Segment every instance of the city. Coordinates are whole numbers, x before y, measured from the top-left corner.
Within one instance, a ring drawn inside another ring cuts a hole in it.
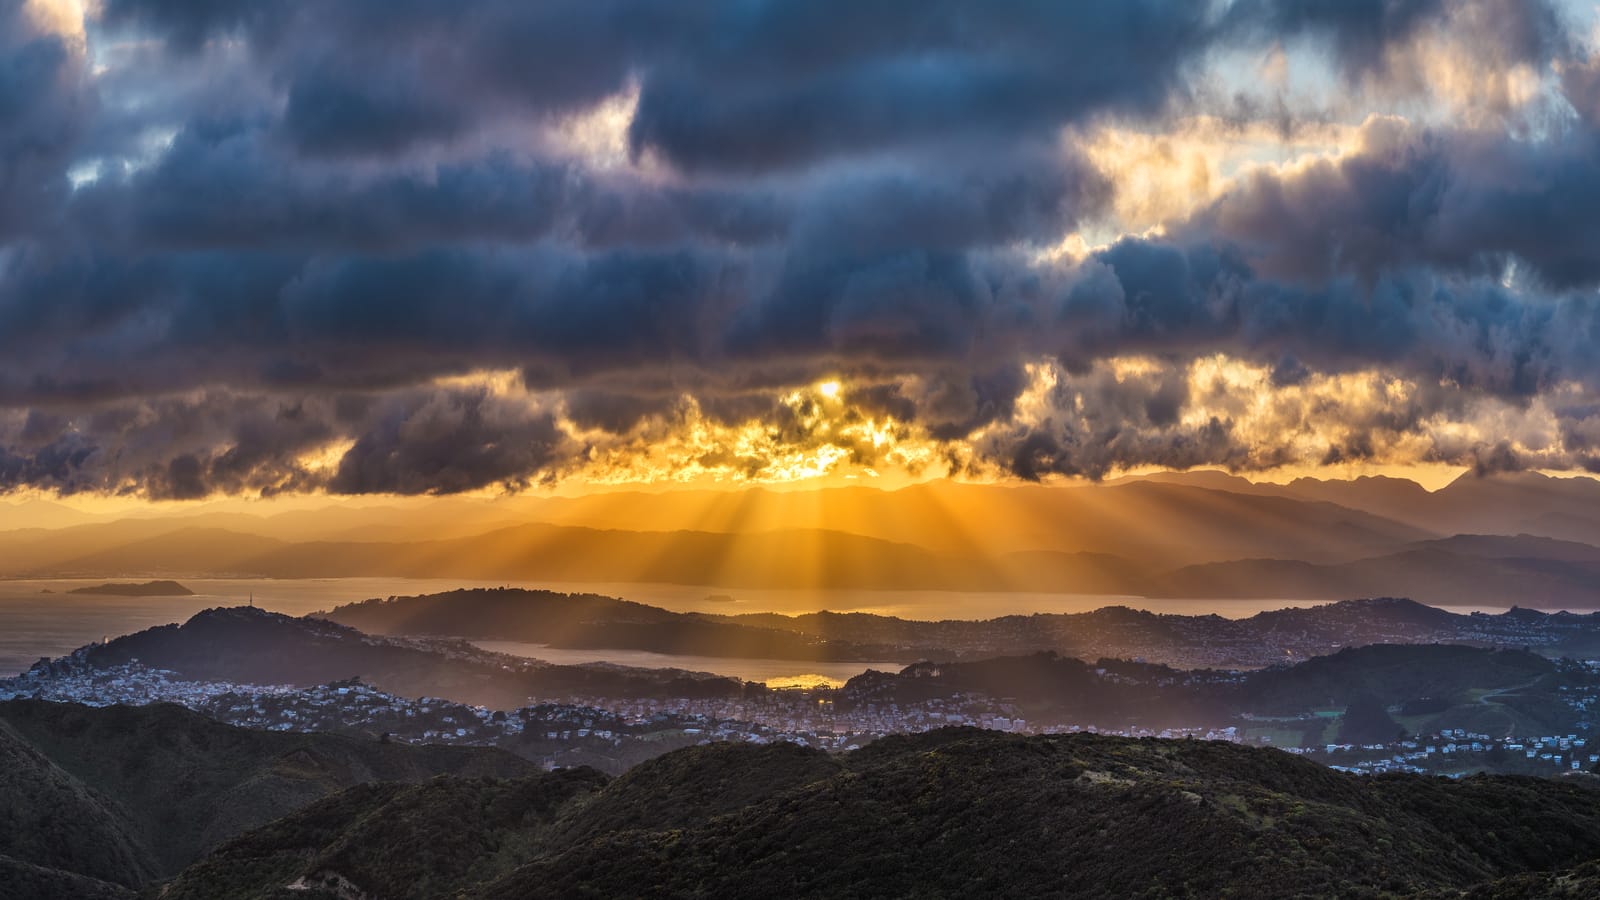
[[[1172,728],[1113,727],[1024,714],[1015,703],[971,691],[907,704],[846,688],[762,690],[739,697],[689,698],[530,697],[527,706],[502,711],[436,698],[403,698],[354,679],[306,688],[185,679],[176,672],[133,663],[98,669],[70,656],[0,682],[0,701],[22,698],[89,705],[175,703],[233,725],[282,732],[332,732],[400,742],[501,747],[549,768],[587,764],[616,774],[641,761],[678,748],[724,741],[759,743],[784,742],[831,751],[851,751],[890,734],[911,734],[949,727],[972,727],[1022,734],[1089,732],[1135,738],[1197,739],[1271,746],[1344,771],[1362,774],[1410,772],[1458,777],[1482,771],[1544,775],[1594,769],[1600,756],[1585,749],[1595,733],[1586,716],[1600,703],[1600,678],[1581,688],[1558,686],[1559,701],[1580,717],[1575,731],[1566,734],[1492,735],[1453,727],[1385,742],[1297,744],[1280,738],[1307,723],[1324,730],[1336,720],[1316,717],[1287,721],[1245,716],[1207,726]],[[1202,676],[1211,683],[1235,682],[1239,673],[1207,672]],[[1600,675],[1600,660],[1580,664],[1588,675]],[[1100,668],[1100,677],[1117,681],[1121,676]]]

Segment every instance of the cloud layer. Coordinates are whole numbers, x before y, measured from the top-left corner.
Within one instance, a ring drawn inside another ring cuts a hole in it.
[[[88,13],[68,0],[0,0],[0,488],[174,497],[313,491],[410,494],[523,488],[565,480],[774,480],[847,472],[1093,478],[1140,466],[1262,468],[1362,461],[1594,468],[1599,457],[1600,71],[1576,13],[1535,0],[1312,2],[1298,0],[934,3],[657,3],[641,0],[443,5],[417,0],[224,3],[106,0]]]

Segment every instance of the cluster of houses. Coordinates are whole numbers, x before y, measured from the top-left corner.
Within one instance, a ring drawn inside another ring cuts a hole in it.
[[[374,735],[386,740],[504,747],[548,766],[588,764],[614,771],[676,747],[715,741],[788,742],[834,751],[855,749],[886,735],[961,725],[1017,733],[1087,731],[1131,737],[1186,738],[1238,742],[1244,739],[1238,726],[1099,729],[1072,723],[1032,723],[1013,706],[982,694],[961,694],[902,703],[887,699],[842,703],[837,692],[824,688],[753,692],[743,697],[695,698],[573,697],[558,703],[535,703],[509,713],[437,698],[401,698],[357,679],[307,688],[197,680],[135,662],[112,667],[44,666],[0,682],[0,701],[21,697],[94,705],[175,702],[237,726],[279,731],[325,731]],[[1457,728],[1387,743],[1284,747],[1341,771],[1369,774],[1408,772],[1454,775],[1486,770],[1547,774],[1595,769],[1600,755],[1589,749],[1587,714],[1600,700],[1600,688],[1563,688],[1560,697],[1583,721],[1567,734],[1498,737]]]

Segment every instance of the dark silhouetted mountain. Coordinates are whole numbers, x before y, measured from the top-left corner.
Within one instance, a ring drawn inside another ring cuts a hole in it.
[[[380,743],[330,735],[263,732],[234,728],[173,705],[92,708],[69,704],[16,700],[0,703],[0,823],[0,871],[38,885],[41,897],[58,890],[60,896],[93,896],[92,888],[108,895],[175,873],[217,844],[345,788],[372,781],[419,782],[441,774],[510,777],[535,772],[536,766],[501,750]],[[10,878],[0,881],[0,896],[29,896],[33,893],[6,894]]]
[[[1296,479],[1280,489],[1277,485],[1263,484],[1260,489],[1281,495],[1325,502],[1362,510],[1394,520],[1414,524],[1413,516],[1416,510],[1425,508],[1431,495],[1421,485],[1407,479],[1382,476],[1364,476],[1349,480],[1328,480],[1305,477]],[[1438,523],[1426,518],[1430,524],[1418,526],[1431,530],[1441,530],[1432,526]],[[1442,530],[1453,531],[1457,528],[1446,524]]]
[[[605,596],[504,588],[462,590],[422,596],[366,600],[317,615],[371,634],[463,637],[480,640],[515,640],[577,648],[607,648],[715,656],[808,660],[940,660],[993,657],[1046,649],[1082,659],[1137,658],[1187,667],[1258,666],[1333,652],[1344,647],[1377,642],[1434,642],[1536,645],[1569,651],[1600,642],[1600,616],[1464,616],[1405,600],[1367,600],[1269,612],[1239,621],[1213,616],[1158,615],[1125,607],[1107,607],[1088,613],[1005,617],[983,621],[916,621],[858,613],[718,615],[674,612]]]
[[[1527,602],[1549,607],[1592,608],[1600,604],[1600,549],[1534,538],[1482,538],[1429,542],[1395,554],[1335,564],[1317,564],[1299,560],[1249,559],[1190,566],[1153,578],[1151,596],[1199,598],[1331,599],[1387,593],[1410,596],[1430,605],[1503,606]],[[1487,554],[1526,552],[1526,556],[1475,555],[1462,550],[1475,547]]]
[[[0,805],[6,815],[0,816],[0,858],[10,859],[15,866],[27,865],[126,887],[140,885],[158,872],[158,866],[134,835],[136,829],[131,814],[113,800],[101,794],[63,770],[11,726],[4,718],[0,718]],[[30,875],[34,880],[71,882],[71,878],[55,878],[44,873],[22,871],[16,876]]]
[[[792,631],[736,624],[597,595],[503,588],[460,590],[438,594],[371,600],[341,606],[318,616],[371,634],[448,636],[482,640],[507,640],[539,643],[566,648],[613,648],[693,655],[819,661],[823,660],[895,658],[893,650],[808,637]]]
[[[847,707],[892,703],[904,705],[965,695],[985,695],[1010,702],[1027,714],[1106,727],[1136,725],[1155,728],[1182,727],[1229,721],[1235,713],[1216,690],[1196,689],[1182,682],[1184,673],[1162,667],[1117,660],[1102,660],[1094,664],[1046,653],[955,663],[919,663],[896,673],[869,671],[848,681],[835,702]]]
[[[1458,534],[1451,537],[1416,543],[1414,549],[1437,549],[1461,556],[1495,559],[1543,560],[1584,563],[1600,563],[1600,548],[1588,544],[1526,534],[1510,535]]]
[[[1183,672],[1162,666],[1107,659],[1092,663],[1045,653],[968,662],[918,663],[897,673],[869,672],[851,679],[840,692],[839,703],[854,706],[875,703],[912,703],[973,693],[1010,701],[1030,715],[1108,728],[1135,726],[1157,729],[1221,723],[1243,715],[1297,717],[1374,701],[1383,708],[1429,699],[1442,705],[1437,712],[1473,706],[1479,694],[1527,689],[1547,699],[1556,693],[1558,665],[1529,652],[1446,645],[1373,645],[1235,676]],[[1555,721],[1540,721],[1536,710],[1526,712],[1534,726],[1566,725],[1574,715]],[[1515,704],[1484,709],[1502,718],[1517,714]],[[1549,688],[1534,691],[1548,677]]]
[[[1341,718],[1337,738],[1340,742],[1356,744],[1379,743],[1386,744],[1405,739],[1406,731],[1389,713],[1386,705],[1374,695],[1362,694],[1353,699],[1346,708]]]
[[[736,615],[682,614],[602,596],[513,589],[480,589],[348,604],[322,616],[373,633],[521,640],[563,647],[635,649],[667,653],[810,660],[942,660],[983,658],[1047,650],[1082,659],[1139,658],[1185,668],[1262,666],[1334,652],[1344,647],[1374,643],[1452,643],[1538,647],[1549,653],[1579,656],[1600,652],[1600,615],[1545,614],[1525,609],[1498,615],[1460,615],[1407,600],[1380,598],[1266,612],[1243,620],[1152,613],[1114,605],[1086,613],[1011,616],[979,621],[918,621],[863,613],[761,614]]]
[[[137,894],[123,885],[107,882],[59,869],[48,868],[0,854],[0,884],[5,887],[0,896],[20,900],[132,900]]]
[[[1499,650],[1453,645],[1376,645],[1347,649],[1289,666],[1276,667],[1249,674],[1238,688],[1236,704],[1257,713],[1280,714],[1302,713],[1317,709],[1341,709],[1370,696],[1388,707],[1419,698],[1448,698],[1455,702],[1464,701],[1471,690],[1500,690],[1533,683],[1558,671],[1556,662],[1523,650]]]
[[[525,705],[529,697],[598,696],[737,696],[745,687],[736,680],[665,670],[591,666],[558,666],[482,651],[463,641],[420,642],[381,638],[324,619],[291,617],[250,607],[207,609],[180,625],[160,626],[82,649],[83,662],[101,668],[137,661],[149,666],[173,670],[188,678],[259,684],[286,684],[303,687],[357,677],[401,696],[432,696],[506,709]]]
[[[1379,643],[1452,643],[1485,646],[1534,647],[1547,654],[1586,657],[1600,652],[1600,614],[1545,613],[1519,608],[1500,614],[1459,614],[1404,599],[1381,597],[1263,612],[1244,619],[1228,619],[1215,615],[1158,614],[1115,605],[1084,613],[1009,616],[980,621],[917,621],[864,613],[818,613],[795,616],[752,614],[709,618],[798,633],[847,644],[874,645],[914,651],[931,660],[970,659],[1048,650],[1081,659],[1140,658],[1181,668],[1258,667],[1333,653],[1345,647]]]
[[[1600,480],[1585,477],[1557,478],[1534,472],[1509,472],[1482,474],[1468,471],[1438,490],[1429,491],[1408,480],[1374,475],[1350,480],[1299,478],[1285,485],[1253,481],[1211,472],[1175,473],[1149,476],[1149,480],[1257,496],[1270,496],[1331,503],[1439,534],[1468,533],[1510,535],[1525,533],[1551,538],[1600,545]]]
[[[159,580],[142,583],[110,583],[73,589],[66,592],[72,594],[142,597],[192,596],[194,592],[174,581],[166,580]]]
[[[840,758],[786,746],[695,748],[663,756],[614,781],[581,770],[505,782],[442,779],[420,786],[355,788],[235,840],[185,871],[162,895],[169,900],[271,897],[293,884],[295,896],[543,898],[623,896],[698,897],[1284,897],[1441,895],[1491,885],[1531,884],[1600,856],[1600,796],[1589,779],[1358,777],[1333,771],[1283,753],[1211,742],[1139,740],[1081,735],[1023,737],[959,730],[886,739]]]

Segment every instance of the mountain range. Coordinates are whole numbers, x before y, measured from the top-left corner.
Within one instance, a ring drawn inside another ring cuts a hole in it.
[[[954,663],[919,663],[895,673],[870,671],[850,680],[834,698],[841,707],[892,704],[906,705],[974,696],[1003,698],[1031,722],[1119,729],[1138,727],[1155,734],[1163,729],[1221,727],[1271,719],[1294,722],[1300,738],[1290,746],[1320,746],[1351,724],[1351,711],[1368,702],[1380,710],[1419,710],[1382,739],[1387,741],[1403,730],[1426,734],[1454,726],[1494,735],[1571,733],[1587,715],[1560,701],[1563,692],[1595,685],[1595,678],[1525,651],[1485,649],[1452,645],[1371,645],[1284,666],[1228,676],[1112,659],[1088,662],[1047,653]]]
[[[961,661],[937,657],[888,672],[869,671],[818,697],[845,711],[878,703],[910,708],[935,700],[952,709],[975,697],[1006,704],[1037,724],[1123,729],[1222,728],[1271,717],[1291,721],[1303,744],[1317,747],[1336,718],[1368,701],[1379,709],[1415,708],[1405,726],[1419,733],[1461,726],[1492,735],[1572,733],[1588,715],[1565,700],[1600,684],[1591,670],[1524,650],[1438,643],[1408,644],[1375,643],[1247,672],[1176,668],[1138,659],[1009,652]],[[9,685],[27,697],[46,679],[83,677],[136,661],[186,680],[307,687],[355,678],[402,697],[435,697],[510,711],[539,702],[634,698],[758,701],[769,695],[765,686],[704,674],[603,665],[561,666],[485,652],[459,640],[383,637],[315,617],[294,618],[246,607],[203,611],[182,625],[158,627],[81,649],[68,657],[42,663]],[[640,635],[659,628],[671,636],[699,618],[605,598],[508,591],[469,591],[412,599],[432,602],[377,601],[352,607],[355,622],[410,608],[410,623],[426,623],[430,614],[487,607],[508,614],[521,609],[551,627],[614,616],[631,619]],[[1395,623],[1410,613],[1453,618],[1450,614],[1403,602],[1340,605],[1330,610],[1326,624],[1371,610]],[[755,629],[708,622],[711,629]]]
[[[1265,484],[1211,471],[1082,486],[922,484],[891,492],[859,487],[806,491],[687,491],[602,493],[579,497],[519,497],[490,502],[447,498],[384,506],[289,511],[272,515],[204,510],[67,525],[71,518],[29,517],[58,527],[0,530],[0,577],[236,576],[265,577],[416,576],[556,582],[657,582],[737,588],[890,589],[1047,592],[1175,598],[1339,599],[1357,596],[1404,595],[1435,605],[1600,607],[1600,480],[1521,473],[1463,477],[1436,492],[1391,477]]]
[[[1343,648],[1379,643],[1450,643],[1492,647],[1531,647],[1549,655],[1584,657],[1600,654],[1600,614],[1546,613],[1520,608],[1497,614],[1459,614],[1404,599],[1378,598],[1264,612],[1240,620],[1211,615],[1158,614],[1117,605],[1083,613],[1015,615],[983,620],[922,621],[866,613],[750,614],[679,613],[605,596],[509,588],[477,589],[402,597],[379,598],[343,605],[315,616],[372,634],[519,641],[565,648],[643,650],[661,653],[815,661],[949,661],[1049,651],[1082,659],[1125,658],[1189,668],[1256,668],[1333,653]]]
[[[39,665],[45,670],[83,666],[102,669],[137,661],[146,666],[172,671],[187,679],[304,687],[359,677],[405,697],[438,696],[466,703],[509,709],[524,705],[530,696],[687,697],[738,696],[745,687],[737,680],[670,669],[558,665],[483,651],[463,641],[419,641],[376,637],[323,619],[291,617],[251,607],[207,609],[183,623],[156,627],[82,648],[69,657]]]

